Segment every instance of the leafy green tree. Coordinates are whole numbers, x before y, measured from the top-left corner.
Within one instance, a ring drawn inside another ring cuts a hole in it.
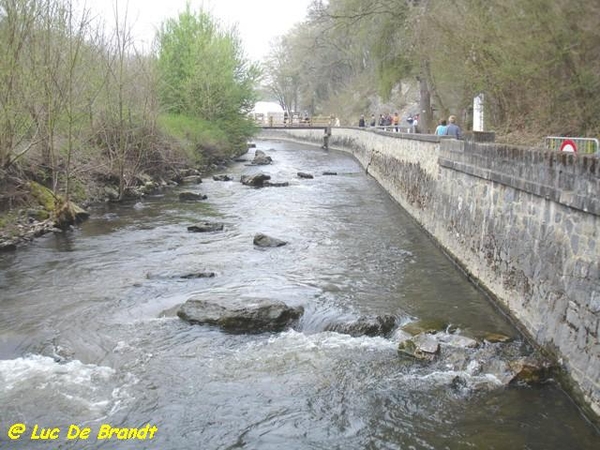
[[[242,47],[236,29],[225,30],[207,13],[201,10],[193,14],[188,3],[186,10],[179,15],[177,19],[170,19],[165,22],[159,35],[158,65],[161,78],[160,97],[163,107],[171,113],[182,114],[217,123],[226,131],[230,144],[237,150],[241,149],[254,130],[247,115],[251,110],[256,100],[255,86],[260,75],[258,66],[248,61],[244,56]]]

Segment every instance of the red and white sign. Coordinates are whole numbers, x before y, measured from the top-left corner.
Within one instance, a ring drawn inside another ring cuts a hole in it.
[[[570,152],[574,153],[577,152],[577,148],[575,142],[571,140],[567,139],[561,144],[560,151],[566,152]]]

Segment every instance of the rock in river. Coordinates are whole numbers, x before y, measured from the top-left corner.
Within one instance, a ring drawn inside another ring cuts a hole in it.
[[[287,242],[279,239],[268,236],[262,233],[259,233],[254,236],[253,242],[256,246],[265,248],[270,247],[278,247],[283,246],[287,244]]]
[[[234,179],[230,176],[225,174],[220,174],[222,175],[214,175],[213,178],[214,181],[231,181]]]
[[[527,357],[523,357],[509,362],[508,365],[514,376],[510,383],[518,383],[532,385],[541,383],[551,378],[556,371],[556,367],[551,361],[540,356],[531,356]]]
[[[266,181],[271,179],[270,175],[262,173],[251,175],[242,175],[241,179],[241,183],[248,186],[257,187],[262,187]]]
[[[289,182],[274,182],[266,181],[264,184],[265,187],[287,187],[289,186]]]
[[[194,272],[196,273],[192,273],[180,276],[179,278],[184,279],[192,279],[207,278],[211,278],[215,277],[215,273],[213,272]]]
[[[327,326],[325,331],[332,331],[353,336],[353,337],[364,336],[368,336],[372,337],[379,336],[388,336],[395,327],[395,317],[390,315],[385,315],[383,316],[364,316],[352,322],[346,323],[335,323]]]
[[[224,228],[224,224],[220,223],[205,222],[194,225],[188,227],[187,230],[193,232],[209,232],[222,231]]]
[[[252,162],[252,165],[268,165],[273,163],[272,158],[265,153],[264,151],[260,150],[256,150],[255,152],[255,156]]]
[[[440,345],[435,337],[427,333],[421,333],[399,344],[398,351],[402,354],[407,355],[420,360],[425,360],[429,361],[433,360],[440,350]]]
[[[206,200],[208,196],[197,193],[187,191],[185,192],[181,192],[179,195],[179,200],[182,201],[195,201]]]
[[[257,299],[242,301],[231,301],[219,299],[208,301],[192,297],[178,310],[177,314],[181,319],[193,324],[205,324],[219,326],[222,330],[232,333],[249,333],[278,332],[286,329],[299,319],[303,312],[302,308],[291,307],[280,301],[264,299]]]

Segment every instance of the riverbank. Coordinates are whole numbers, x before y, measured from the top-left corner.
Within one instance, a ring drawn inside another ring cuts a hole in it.
[[[0,252],[13,252],[37,238],[49,233],[64,233],[79,223],[87,219],[86,209],[99,204],[139,201],[147,196],[160,194],[169,189],[186,183],[200,184],[204,178],[232,163],[237,156],[207,156],[201,166],[189,167],[190,161],[184,159],[168,164],[168,169],[161,168],[138,175],[128,187],[124,195],[119,194],[119,187],[114,178],[108,174],[91,176],[84,180],[80,179],[79,184],[84,187],[79,190],[76,202],[69,202],[73,212],[72,223],[64,223],[59,216],[57,204],[64,202],[63,198],[46,187],[31,179],[13,179],[14,183],[9,190],[16,193],[13,199],[19,206],[6,209],[0,216]]]

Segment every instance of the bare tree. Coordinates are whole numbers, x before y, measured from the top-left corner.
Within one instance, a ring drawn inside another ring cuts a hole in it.
[[[39,15],[38,2],[34,0],[0,0],[0,167],[6,170],[31,149],[37,141],[39,130],[27,110],[27,105],[31,103],[30,91],[27,87],[33,74],[28,71],[25,62],[26,50],[31,42],[35,25]]]

